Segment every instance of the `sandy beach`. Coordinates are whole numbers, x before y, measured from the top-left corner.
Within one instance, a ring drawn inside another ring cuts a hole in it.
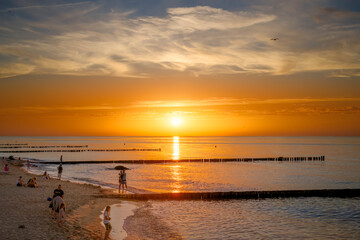
[[[88,184],[78,184],[67,181],[63,181],[53,178],[49,180],[44,179],[37,175],[39,188],[19,187],[16,186],[16,180],[21,175],[26,183],[33,175],[26,172],[19,166],[9,164],[9,173],[0,172],[0,190],[1,194],[0,201],[0,233],[1,239],[103,239],[105,230],[101,223],[100,215],[105,206],[115,204],[121,204],[120,199],[110,198],[101,198],[101,194],[106,194],[107,190]],[[59,227],[56,221],[51,218],[48,197],[52,196],[53,191],[60,183],[64,192],[64,199],[66,203],[66,210],[67,218],[63,226]],[[1,170],[4,170],[4,161],[1,161]]]

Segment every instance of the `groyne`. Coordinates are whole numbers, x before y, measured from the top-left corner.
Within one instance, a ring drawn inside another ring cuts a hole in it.
[[[45,145],[41,145],[37,146],[33,145],[27,145],[20,144],[22,145],[11,145],[7,146],[0,145],[0,149],[19,149],[36,148],[42,148],[40,149],[47,148],[88,148],[88,145],[51,145],[53,146]],[[26,151],[25,149],[24,151]]]
[[[172,160],[174,159],[156,160],[97,160],[91,161],[93,160],[81,161],[63,161],[62,164],[96,164],[111,163],[134,164],[156,164],[163,163],[186,162],[246,162],[269,161],[289,162],[304,161],[325,161],[325,156],[316,156],[312,157],[284,157],[252,158],[202,158],[184,159]],[[55,161],[31,161],[33,162],[43,164],[59,164],[59,161],[53,162]]]
[[[319,189],[315,190],[286,190],[264,191],[254,191],[232,192],[189,192],[167,193],[141,194],[107,194],[102,197],[112,197],[124,199],[143,200],[215,200],[238,199],[261,199],[276,198],[311,197],[336,197],[345,198],[360,197],[360,189]]]
[[[152,149],[136,148],[130,148],[124,149],[126,148],[122,149],[49,149],[25,150],[0,150],[0,153],[32,153],[51,152],[110,152],[129,151],[161,151],[161,148]]]

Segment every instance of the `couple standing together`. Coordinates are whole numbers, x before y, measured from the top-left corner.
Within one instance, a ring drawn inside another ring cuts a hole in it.
[[[126,188],[127,189],[126,173],[125,170],[121,170],[119,174],[119,194],[122,188],[123,190],[124,192]]]

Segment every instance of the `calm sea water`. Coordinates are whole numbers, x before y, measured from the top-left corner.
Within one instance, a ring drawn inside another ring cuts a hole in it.
[[[128,185],[136,188],[157,192],[202,191],[226,191],[341,188],[360,188],[360,137],[22,137],[0,137],[0,143],[27,143],[31,145],[87,145],[92,149],[127,148],[161,148],[162,152],[92,152],[70,153],[25,153],[19,154],[0,153],[0,157],[12,155],[17,157],[56,161],[63,155],[64,161],[99,160],[114,160],[173,159],[175,163],[159,164],[122,164],[132,170],[127,171]],[[168,239],[166,232],[176,232],[178,236],[188,239],[291,238],[313,238],[322,239],[335,238],[354,239],[359,238],[360,220],[359,199],[298,198],[300,199],[281,199],[252,201],[155,201],[147,202],[145,206],[135,211],[135,216],[141,216],[144,211],[162,222],[157,238]],[[116,188],[118,172],[110,169],[118,164],[87,164],[85,165],[64,165],[63,177],[74,181],[85,182]],[[306,156],[319,156],[326,155],[326,161],[301,162],[209,163],[179,163],[175,160],[182,158],[200,158]],[[29,170],[38,173],[46,170],[56,177],[56,165],[42,165]],[[148,227],[148,234],[155,234],[151,224],[144,227],[145,236]]]

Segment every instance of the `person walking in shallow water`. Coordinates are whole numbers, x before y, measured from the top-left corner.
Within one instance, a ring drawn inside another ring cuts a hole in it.
[[[104,212],[104,216],[103,221],[104,224],[106,229],[105,233],[105,237],[104,240],[105,240],[109,239],[109,235],[111,230],[112,230],[112,227],[110,223],[111,218],[110,215],[110,211],[111,207],[109,206],[107,206]]]

